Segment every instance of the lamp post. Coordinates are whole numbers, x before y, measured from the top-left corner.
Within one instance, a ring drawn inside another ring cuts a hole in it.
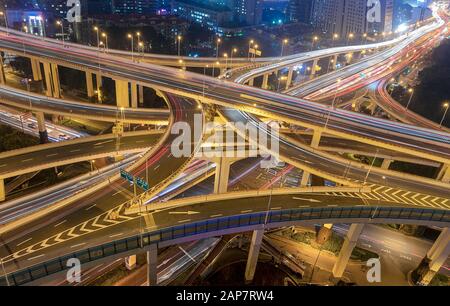
[[[179,35],[177,37],[177,45],[178,55],[179,57],[181,53],[181,49],[180,49],[182,37],[183,36]]]
[[[337,95],[339,89],[339,85],[341,81],[341,80],[339,77],[336,81],[336,88],[333,100],[332,101],[331,107],[328,113],[328,115],[325,124],[324,129],[326,129],[328,124],[332,108],[333,109],[334,109],[334,105]]]
[[[335,45],[335,41],[339,38],[339,35],[336,33],[333,34],[332,43],[332,47],[336,46]]]
[[[96,31],[97,41],[97,45],[99,51],[100,49],[100,44],[99,33],[99,29],[96,25],[94,28],[94,31]]]
[[[364,40],[364,44],[368,43],[367,42],[367,33],[364,33],[363,36]]]
[[[445,102],[443,105],[443,106],[445,109],[444,113],[439,125],[439,128],[441,128],[444,121],[449,108],[450,104],[449,102]]]
[[[349,33],[349,35],[347,37],[347,46],[349,44],[349,40],[352,39],[353,39],[354,35],[353,33]]]
[[[225,53],[223,55],[225,59],[225,72],[228,68],[228,55],[229,54]]]
[[[104,50],[108,51],[109,47],[108,46],[108,36],[107,34],[103,32],[102,35],[103,38],[105,38],[105,43],[106,49]]]
[[[318,41],[319,37],[318,39],[318,36],[314,36],[312,42],[311,52],[313,49],[314,51],[314,43]]]
[[[221,39],[219,38],[217,38],[216,43],[216,59],[218,59],[219,55],[219,44],[221,43]]]
[[[237,48],[233,48],[230,53],[231,54],[230,61],[231,71],[233,68],[233,54],[236,53],[237,53]]]
[[[281,49],[281,53],[280,57],[283,57],[284,53],[284,46],[288,43],[288,39],[283,39]]]
[[[7,36],[9,33],[9,31],[7,19],[6,12],[0,11],[0,16],[3,16],[4,18],[4,19],[6,30]]]
[[[249,42],[248,55],[248,60],[250,60],[250,50],[254,42],[254,40],[250,40]]]
[[[28,27],[27,26],[23,26],[24,33],[28,33]]]
[[[133,35],[129,34],[127,36],[130,40],[131,38],[131,46],[132,60],[134,63],[134,39]]]
[[[64,42],[64,31],[63,24],[63,20],[59,20],[55,23],[61,27],[62,43],[63,47],[65,43]]]
[[[410,96],[408,102],[406,106],[406,108],[405,112],[408,112],[408,108],[411,102],[412,98],[414,94],[414,90],[411,88],[409,88],[408,91],[409,94],[410,92]]]

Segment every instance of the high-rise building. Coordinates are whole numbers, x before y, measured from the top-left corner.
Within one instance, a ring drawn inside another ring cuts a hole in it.
[[[262,23],[263,5],[263,0],[234,0],[234,5],[233,9],[236,19],[240,22],[246,23],[248,25],[258,25]]]
[[[312,15],[312,21],[315,27],[325,32],[338,34],[342,37],[347,37],[350,33],[357,34],[365,33],[369,31],[378,32],[388,32],[392,31],[393,13],[393,0],[379,0],[380,12],[374,15],[381,17],[374,20],[368,19],[368,14],[369,10],[373,8],[375,4],[373,2],[371,7],[367,6],[368,2],[364,0],[314,0]]]
[[[289,2],[286,15],[287,15],[287,20],[293,22],[311,23],[311,17],[313,5],[313,0],[289,0]]]
[[[114,13],[123,15],[130,14],[155,14],[159,7],[163,1],[159,0],[112,0],[112,8]]]

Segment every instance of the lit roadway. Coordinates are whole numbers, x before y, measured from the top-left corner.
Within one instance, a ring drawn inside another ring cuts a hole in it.
[[[11,36],[3,35],[0,45],[3,49],[11,49],[20,54],[25,44],[26,54],[31,54],[46,58],[51,58],[52,62],[80,64],[97,71],[100,63],[100,70],[103,75],[115,76],[127,80],[135,80],[140,84],[147,84],[166,92],[171,92],[205,101],[241,109],[258,114],[276,117],[287,122],[310,128],[323,128],[330,113],[327,128],[327,133],[351,139],[445,163],[449,162],[450,154],[450,137],[447,133],[443,133],[370,117],[341,110],[331,110],[327,107],[303,100],[262,90],[211,78],[177,69],[141,63],[136,63],[106,55],[80,50],[57,47],[52,44],[50,49],[43,41],[36,39],[29,39],[25,41]],[[411,43],[434,28],[438,28],[443,24],[439,23],[430,29],[418,29],[401,44]],[[380,60],[385,58],[385,53]]]

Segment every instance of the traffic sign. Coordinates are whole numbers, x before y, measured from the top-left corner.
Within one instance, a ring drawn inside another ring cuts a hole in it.
[[[135,177],[131,174],[122,169],[120,169],[120,173],[121,177],[129,181],[129,182],[134,184],[134,183],[141,188],[146,191],[149,189],[149,185],[146,181],[139,177]]]

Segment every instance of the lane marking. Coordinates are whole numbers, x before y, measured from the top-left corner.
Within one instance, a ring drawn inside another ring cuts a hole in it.
[[[92,208],[96,206],[96,204],[94,204],[85,209],[86,211],[91,209]]]
[[[78,152],[82,150],[80,149],[74,149],[76,150],[71,150],[70,153]]]
[[[34,259],[35,259],[45,256],[45,254],[40,254],[42,255],[35,256],[28,259],[26,260],[30,261]]]
[[[210,218],[220,217],[224,215],[222,214],[217,214],[213,215],[210,215]]]
[[[186,220],[181,220],[177,222],[179,223],[183,223],[191,221],[191,219],[184,219]]]
[[[272,207],[274,208],[270,208],[270,210],[279,210],[283,207]]]
[[[23,162],[32,161],[33,159],[34,158],[30,158],[28,159],[20,161]]]
[[[241,213],[248,213],[254,211],[252,210],[245,210],[241,211]]]
[[[108,236],[111,238],[116,237],[123,235],[123,233],[119,233],[117,234],[112,235]]]
[[[113,196],[117,195],[123,192],[120,190],[118,191],[111,196]]]
[[[54,153],[52,154],[46,155],[46,157],[50,157],[58,155],[58,153]]]
[[[28,239],[23,241],[17,244],[16,246],[19,246],[33,239],[31,238]]]
[[[87,244],[84,242],[83,243],[75,244],[77,245],[73,245],[69,248],[75,248],[79,246]]]
[[[8,164],[2,164],[1,166],[0,164],[0,168],[3,167],[4,167]]]
[[[54,225],[54,227],[56,227],[66,222],[68,220],[66,219],[64,220],[59,223]]]

